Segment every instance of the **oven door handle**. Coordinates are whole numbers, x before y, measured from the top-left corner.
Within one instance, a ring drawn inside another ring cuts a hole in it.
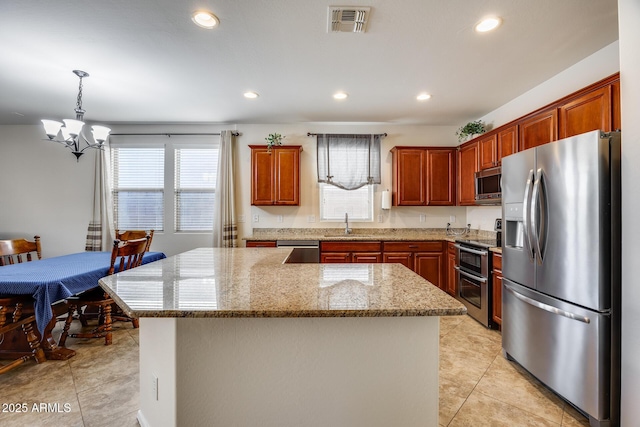
[[[487,281],[487,279],[473,275],[462,270],[458,266],[454,266],[454,267],[459,273],[460,274],[473,279],[477,281],[482,283],[486,283]]]
[[[453,244],[455,245],[453,246],[462,251],[463,251],[479,255],[484,256],[488,255],[488,252],[486,251],[475,250],[470,248],[461,246],[457,244]]]

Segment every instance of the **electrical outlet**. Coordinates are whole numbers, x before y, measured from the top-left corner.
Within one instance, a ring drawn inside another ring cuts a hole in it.
[[[259,222],[259,216],[260,215],[257,214],[253,215],[253,222],[255,222],[255,223]]]
[[[424,214],[420,214],[419,219],[421,223],[427,222],[426,221],[426,215]]]
[[[153,396],[156,401],[159,400],[158,389],[158,377],[154,374],[152,374],[152,390]]]
[[[282,223],[283,221],[283,215],[278,215],[277,218],[277,222]]]
[[[316,215],[308,215],[307,220],[308,223],[314,223],[316,221],[315,216]]]
[[[244,223],[245,221],[245,215],[239,215],[238,218],[238,222],[240,223]]]
[[[383,222],[383,214],[378,214],[378,222],[381,223]]]
[[[453,224],[454,223],[456,222],[456,216],[454,215],[450,215],[450,220],[449,222]]]

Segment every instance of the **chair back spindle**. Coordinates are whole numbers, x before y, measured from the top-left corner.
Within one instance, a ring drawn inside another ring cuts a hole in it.
[[[40,236],[34,236],[34,241],[28,241],[24,239],[0,240],[0,266],[15,264],[16,260],[19,264],[23,262],[23,256],[25,256],[28,263],[33,260],[32,254],[36,253],[37,259],[41,259],[41,249]]]
[[[146,237],[139,239],[122,241],[120,240],[115,240],[112,252],[110,267],[108,273],[109,275],[136,267],[140,266],[142,263],[143,257],[149,245],[150,236],[148,234]]]

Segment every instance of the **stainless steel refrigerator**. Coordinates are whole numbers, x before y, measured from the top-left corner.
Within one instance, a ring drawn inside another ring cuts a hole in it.
[[[589,417],[591,426],[610,427],[619,425],[620,358],[620,132],[604,133],[594,131],[523,151],[507,157],[502,160],[503,244],[502,344],[506,357],[517,362],[552,390]]]

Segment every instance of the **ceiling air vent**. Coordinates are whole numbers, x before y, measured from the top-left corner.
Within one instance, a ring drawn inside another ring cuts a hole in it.
[[[329,6],[328,11],[328,32],[365,32],[370,11],[370,7],[337,6]]]

